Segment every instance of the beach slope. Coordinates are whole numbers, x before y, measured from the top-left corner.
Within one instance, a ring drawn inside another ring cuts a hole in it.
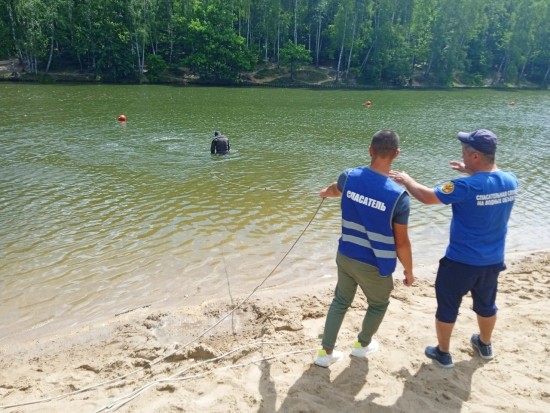
[[[313,366],[333,288],[324,283],[319,290],[290,291],[260,290],[251,296],[205,302],[198,306],[169,309],[149,307],[114,316],[108,324],[82,326],[69,333],[27,342],[0,344],[0,411],[15,412],[267,412],[449,412],[550,412],[550,334],[547,321],[550,310],[550,251],[538,251],[511,258],[500,280],[498,323],[493,337],[495,359],[486,363],[474,352],[468,340],[477,329],[470,297],[465,297],[453,336],[451,349],[456,367],[448,370],[436,366],[422,354],[425,346],[435,344],[434,313],[436,305],[432,278],[420,278],[412,288],[404,287],[397,277],[389,310],[377,336],[381,348],[366,360],[350,359],[349,354],[364,313],[365,302],[361,294],[348,313],[339,336],[338,348],[345,352],[344,360],[327,369]]]

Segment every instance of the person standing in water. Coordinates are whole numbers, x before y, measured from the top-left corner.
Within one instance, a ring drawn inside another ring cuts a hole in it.
[[[227,154],[230,150],[230,143],[228,138],[223,135],[217,130],[214,134],[214,138],[211,143],[211,154],[216,154],[223,155]]]

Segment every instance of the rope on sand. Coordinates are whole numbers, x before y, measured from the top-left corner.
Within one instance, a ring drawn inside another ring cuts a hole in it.
[[[222,355],[212,359],[206,360],[195,365],[184,369],[166,378],[155,380],[150,382],[135,390],[112,401],[107,405],[93,413],[99,413],[106,410],[115,411],[132,401],[148,389],[155,385],[175,381],[181,381],[204,377],[206,374],[196,374],[192,376],[180,377],[185,373],[201,365],[211,363],[225,358],[234,353],[242,350],[248,348],[266,344],[274,344],[278,345],[285,344],[297,344],[294,342],[255,342],[232,350]],[[314,348],[308,348],[308,349],[282,353],[274,355],[259,358],[243,363],[222,367],[216,370],[230,369],[243,367],[260,362],[295,354],[308,353],[316,349]]]
[[[146,305],[145,305],[129,309],[123,311],[115,314],[115,317],[125,314],[135,311],[139,309],[147,308],[151,306],[150,304]]]
[[[228,272],[224,254],[223,253],[223,245],[222,247],[222,253],[223,265],[225,272],[228,290],[228,293],[231,301],[231,305],[234,306],[234,299],[231,290],[231,285]],[[232,325],[232,329],[233,335],[236,335],[234,323],[234,316],[232,316],[232,320],[231,321]]]

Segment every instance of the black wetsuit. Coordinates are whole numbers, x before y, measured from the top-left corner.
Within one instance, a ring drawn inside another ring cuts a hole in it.
[[[218,154],[223,155],[228,153],[230,149],[230,146],[229,139],[222,135],[219,135],[213,139],[211,145],[211,153],[214,154]]]

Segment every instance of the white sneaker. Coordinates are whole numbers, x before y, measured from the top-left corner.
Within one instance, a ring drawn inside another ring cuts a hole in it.
[[[328,367],[334,363],[343,359],[343,353],[339,351],[335,350],[330,354],[327,354],[325,350],[323,349],[322,349],[318,351],[318,355],[316,360],[315,361],[315,365],[322,367]]]
[[[363,347],[360,342],[355,342],[354,347],[351,353],[351,357],[352,356],[360,358],[364,358],[368,356],[370,354],[378,350],[379,346],[379,344],[375,339],[371,339],[371,341],[368,346]]]

